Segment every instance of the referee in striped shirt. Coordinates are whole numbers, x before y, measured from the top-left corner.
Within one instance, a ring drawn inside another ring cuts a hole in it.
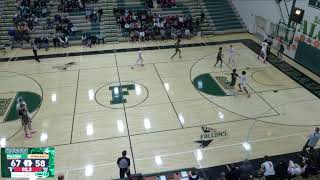
[[[125,149],[122,153],[122,157],[118,158],[117,163],[118,166],[120,170],[120,177],[121,179],[125,177],[125,173],[127,176],[128,177],[130,177],[131,173],[130,172],[130,159],[126,157],[127,153],[127,152]]]

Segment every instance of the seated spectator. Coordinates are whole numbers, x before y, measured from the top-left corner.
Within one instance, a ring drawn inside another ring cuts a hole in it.
[[[85,12],[86,18],[87,20],[90,16],[91,18],[92,10],[90,9],[86,9]]]
[[[287,167],[288,167],[286,163],[282,160],[275,166],[275,173],[276,177],[280,180],[284,180],[288,178],[288,172]]]
[[[57,13],[54,17],[56,23],[59,22],[57,23],[62,23],[62,19],[60,15],[58,14]]]
[[[189,180],[198,180],[201,178],[196,174],[195,170],[192,170],[189,176]]]
[[[239,167],[235,166],[235,164],[231,164],[230,166],[230,170],[226,175],[226,179],[230,179],[234,180],[233,179],[235,180],[240,178],[240,172]]]
[[[46,17],[48,12],[47,13],[47,8],[45,7],[43,7],[41,11],[41,13],[42,17]]]
[[[53,21],[49,16],[47,19],[47,27],[48,29],[52,29],[53,27],[54,22]]]
[[[68,15],[64,16],[63,20],[63,24],[68,24],[70,21],[67,16]]]
[[[103,44],[105,43],[104,38],[104,36],[102,32],[101,32],[97,34],[96,37],[98,41],[98,43],[99,45],[101,40]]]
[[[97,37],[95,35],[91,35],[90,38],[92,45],[96,45],[97,43]]]
[[[63,47],[64,48],[66,48],[68,45],[68,38],[64,35],[60,37],[59,40]]]
[[[240,180],[246,180],[253,179],[254,175],[254,170],[253,166],[247,158],[246,160],[244,160],[242,165],[239,168],[240,176]]]
[[[143,29],[140,29],[139,36],[140,40],[144,41],[145,39],[145,33]]]
[[[70,32],[72,36],[75,36],[77,31],[77,28],[74,26],[73,25],[70,29]]]
[[[55,47],[60,47],[60,41],[58,37],[56,35],[53,39],[54,48]]]
[[[296,163],[294,163],[291,159],[289,162],[288,169],[288,173],[291,177],[300,176],[303,172],[304,174],[305,169],[305,165],[304,164],[300,164],[300,165]]]
[[[41,38],[41,43],[39,47],[41,48],[45,48],[46,52],[48,50],[49,42],[49,40],[47,36],[46,35],[42,35]]]
[[[165,32],[164,28],[161,28],[160,30],[161,40],[165,40]]]
[[[87,45],[87,43],[88,39],[86,34],[83,34],[81,38],[82,40],[82,45]]]

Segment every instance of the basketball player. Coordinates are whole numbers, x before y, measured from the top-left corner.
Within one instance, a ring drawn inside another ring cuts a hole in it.
[[[175,55],[179,52],[179,58],[183,58],[181,56],[180,43],[181,41],[179,37],[177,41],[175,44],[175,52],[171,58],[171,61]]]
[[[230,85],[232,93],[234,96],[236,94],[234,90],[235,90],[236,79],[238,76],[237,72],[236,74],[236,69],[233,69],[231,75],[231,80]]]
[[[219,51],[217,56],[217,60],[214,66],[215,68],[216,66],[219,62],[220,60],[220,67],[222,67],[222,59],[224,55],[222,53],[222,47],[219,47]]]
[[[247,89],[247,82],[246,71],[242,71],[242,73],[240,77],[240,83],[238,84],[239,88],[239,92],[242,92],[243,89],[246,93],[249,98],[250,96],[250,95]]]
[[[144,60],[142,57],[142,49],[141,47],[137,53],[137,59],[135,65],[131,67],[131,69],[135,69],[133,68],[139,64],[140,66],[144,66],[143,62]]]
[[[232,62],[232,66],[235,67],[236,66],[235,57],[236,59],[236,54],[238,54],[239,55],[233,47],[231,44],[230,47],[228,51],[229,53],[229,58],[228,63],[231,64]]]
[[[263,59],[263,63],[266,63],[267,53],[268,43],[264,42],[262,42],[261,46],[262,44],[262,46],[259,56],[257,57],[258,61],[261,56]]]
[[[23,128],[25,133],[25,137],[27,138],[31,138],[32,137],[31,134],[33,134],[37,131],[33,131],[32,128],[32,124],[30,116],[28,111],[26,107],[26,104],[21,103],[20,106],[18,113],[22,123]],[[28,130],[29,128],[30,133],[29,135]]]

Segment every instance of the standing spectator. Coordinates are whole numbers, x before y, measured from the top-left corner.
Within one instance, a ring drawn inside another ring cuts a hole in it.
[[[118,166],[120,171],[120,178],[124,178],[126,173],[127,177],[130,177],[131,173],[130,172],[130,159],[126,157],[127,153],[127,152],[125,149],[122,153],[122,157],[118,158],[117,163]]]
[[[283,39],[284,38],[280,37],[279,42],[277,55],[279,60],[282,60],[283,55],[282,57],[282,55],[284,51],[284,48]]]
[[[201,13],[201,23],[205,22],[204,21],[205,15],[203,11]]]
[[[101,22],[101,18],[103,14],[103,9],[99,8],[98,11],[99,22]]]
[[[34,41],[32,44],[32,48],[35,60],[38,62],[40,62],[39,58],[38,57],[37,52],[38,48],[36,43]]]
[[[270,161],[268,156],[265,156],[264,159],[264,163],[261,164],[261,171],[263,174],[266,180],[273,180],[275,176],[275,172],[274,167],[272,162]]]
[[[305,152],[308,147],[311,150],[313,150],[317,144],[320,138],[319,127],[316,127],[314,131],[313,133],[312,131],[312,133],[308,135],[308,139],[306,143],[303,148],[302,152]]]
[[[187,27],[185,30],[185,35],[188,40],[190,37],[190,31]]]

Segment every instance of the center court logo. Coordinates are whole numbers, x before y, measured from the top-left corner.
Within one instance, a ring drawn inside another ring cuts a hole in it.
[[[123,81],[119,82],[113,82],[102,86],[96,91],[95,95],[95,99],[98,104],[104,107],[110,108],[113,109],[120,109],[124,107],[129,108],[137,106],[145,101],[148,97],[149,93],[147,87],[140,83],[131,81]]]
[[[135,85],[133,84],[126,84],[128,85],[111,86],[109,86],[109,90],[112,91],[112,100],[110,102],[111,106],[112,104],[116,104],[127,103],[127,100],[123,97],[129,95],[129,91],[131,91],[135,90]]]
[[[200,139],[199,141],[195,141],[196,143],[200,143],[200,147],[203,148],[205,148],[209,146],[212,142],[218,138],[223,137],[229,136],[227,130],[222,130],[222,131],[208,127],[203,126],[202,128],[201,126],[202,133],[200,135]]]

